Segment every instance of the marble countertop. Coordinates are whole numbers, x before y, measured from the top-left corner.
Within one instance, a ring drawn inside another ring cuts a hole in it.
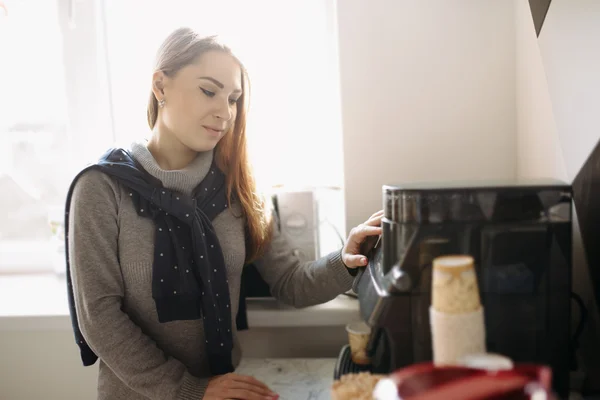
[[[242,360],[235,372],[239,374],[250,375],[263,382],[280,395],[279,400],[330,400],[330,388],[332,383],[336,359],[332,358],[292,359],[286,358],[258,359],[248,358]]]

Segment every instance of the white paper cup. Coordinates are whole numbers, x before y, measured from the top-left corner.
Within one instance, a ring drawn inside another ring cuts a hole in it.
[[[466,356],[474,354],[486,353],[485,337],[484,314],[482,306],[476,311],[471,313],[457,314],[450,314],[437,311],[433,306],[430,309],[430,318],[434,364],[437,365],[459,365],[461,360]]]

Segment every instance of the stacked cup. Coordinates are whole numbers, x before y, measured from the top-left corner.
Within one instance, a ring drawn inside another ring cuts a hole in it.
[[[480,299],[476,273],[473,258],[468,255],[449,255],[437,257],[433,261],[432,286],[432,304],[430,308],[430,319],[434,365],[454,365],[461,364],[464,357],[473,354],[486,353],[485,339],[484,312]]]

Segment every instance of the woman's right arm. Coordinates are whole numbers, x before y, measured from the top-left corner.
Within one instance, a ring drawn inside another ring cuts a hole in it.
[[[124,383],[135,391],[151,399],[201,399],[208,383],[208,379],[199,379],[190,374],[182,362],[166,355],[121,309],[124,289],[118,256],[118,205],[120,198],[118,185],[102,172],[93,170],[85,173],[80,177],[73,190],[69,218],[69,251],[72,283],[79,327],[89,346]]]
[[[69,218],[69,253],[75,303],[79,327],[89,346],[100,359],[131,389],[151,399],[198,400],[204,398],[217,398],[231,394],[233,389],[257,391],[261,384],[248,377],[241,377],[234,374],[212,379],[203,379],[192,376],[182,362],[164,353],[122,310],[124,288],[118,255],[118,206],[121,199],[118,185],[107,176],[96,170],[90,170],[80,177],[73,190]],[[248,394],[242,398],[266,398]],[[269,392],[265,386],[261,394]]]

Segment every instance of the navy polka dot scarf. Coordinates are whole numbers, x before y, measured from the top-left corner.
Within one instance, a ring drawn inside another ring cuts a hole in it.
[[[67,198],[65,221],[65,235],[67,259],[67,279],[71,320],[84,365],[93,365],[98,358],[87,345],[79,329],[74,304],[68,253],[68,214],[72,192],[78,177],[88,170],[95,168],[115,178],[129,190],[129,194],[139,216],[153,219],[155,224],[156,234],[152,275],[152,293],[156,306],[158,319],[161,323],[178,320],[203,319],[206,349],[212,374],[216,375],[232,372],[232,350],[233,346],[231,308],[228,281],[223,255],[211,221],[227,207],[225,176],[213,163],[207,175],[190,197],[162,187],[161,182],[149,174],[124,149],[110,149],[99,161],[80,172],[71,185]]]

